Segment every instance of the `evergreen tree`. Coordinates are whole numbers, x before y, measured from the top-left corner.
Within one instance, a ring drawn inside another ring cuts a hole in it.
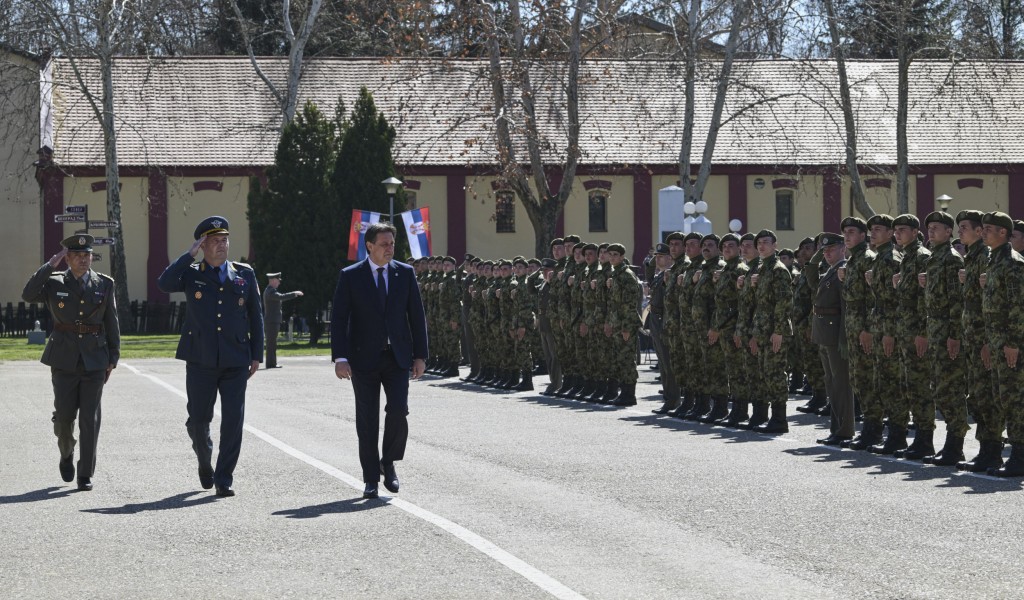
[[[341,209],[334,195],[330,193],[330,182],[340,141],[333,121],[325,118],[313,103],[309,102],[290,124],[284,128],[277,149],[274,165],[267,170],[267,188],[261,191],[257,183],[251,187],[248,202],[248,217],[255,256],[253,261],[258,273],[281,271],[289,289],[300,289],[306,295],[290,303],[301,317],[305,317],[311,332],[311,344],[316,342],[322,331],[321,311],[326,309],[333,296],[338,269],[342,266],[347,249],[347,229],[343,228]]]
[[[371,93],[363,86],[350,118],[346,121],[342,113],[337,116],[344,131],[332,179],[333,194],[339,204],[346,233],[345,241],[351,224],[351,210],[356,209],[381,213],[386,220],[389,210],[389,197],[381,181],[395,175],[392,146],[396,136],[395,130],[377,110]],[[400,190],[396,195],[394,205],[395,225],[400,231],[396,241],[395,260],[405,260],[409,255],[409,248],[399,214],[405,210],[406,203],[404,192]]]

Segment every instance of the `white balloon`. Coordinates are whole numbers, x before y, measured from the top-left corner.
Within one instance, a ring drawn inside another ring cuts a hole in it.
[[[729,223],[729,227],[730,231],[735,232],[739,232],[742,227],[742,221],[738,219],[732,219]]]

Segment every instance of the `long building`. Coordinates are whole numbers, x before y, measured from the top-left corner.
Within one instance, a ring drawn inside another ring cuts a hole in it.
[[[170,299],[154,286],[159,271],[189,246],[195,222],[211,213],[231,219],[233,259],[249,255],[245,204],[251,177],[259,178],[274,159],[281,118],[273,96],[247,57],[189,57],[172,59],[120,58],[114,68],[123,225],[131,298],[161,302]],[[524,209],[497,175],[493,104],[486,60],[325,59],[310,61],[303,72],[300,99],[315,101],[324,113],[332,114],[339,97],[351,108],[364,85],[397,131],[395,157],[412,204],[431,207],[433,252],[459,256],[467,251],[486,258],[534,253],[534,234]],[[784,247],[823,230],[836,230],[843,215],[854,214],[845,167],[845,141],[835,65],[828,61],[749,61],[737,63],[712,163],[712,174],[703,198],[716,231],[725,232],[730,220],[739,219],[745,229],[774,228]],[[0,232],[16,253],[0,267],[4,285],[0,303],[16,301],[20,284],[78,225],[53,222],[67,205],[88,205],[91,219],[106,218],[102,135],[86,92],[99,93],[96,62],[61,58],[43,60],[0,49],[0,89],[6,109],[0,116]],[[655,61],[596,60],[585,63],[580,79],[582,163],[557,231],[626,244],[638,261],[660,237],[658,190],[678,183],[684,97],[680,64]],[[951,212],[967,207],[1024,215],[1024,62],[959,63],[918,61],[912,66],[909,115],[910,210],[922,216],[935,209],[938,195],[952,196]],[[887,61],[861,61],[848,64],[856,109],[860,168],[869,202],[877,212],[896,213],[896,63]],[[537,65],[533,75],[546,163],[556,166],[564,160],[565,124],[557,65]],[[713,81],[698,84],[692,161],[699,163],[712,111]],[[261,58],[264,74],[280,88],[286,73],[286,58]],[[53,148],[53,160],[33,164],[41,146]],[[84,89],[74,74],[72,62],[83,76]],[[549,179],[560,180],[559,169],[551,168]],[[339,245],[348,241],[339,224]]]

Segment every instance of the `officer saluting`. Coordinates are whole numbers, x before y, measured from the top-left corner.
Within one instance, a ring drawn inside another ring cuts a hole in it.
[[[60,453],[59,469],[63,480],[68,483],[75,477],[74,456],[74,425],[76,414],[80,412],[81,451],[77,469],[79,490],[91,490],[101,418],[100,402],[104,385],[118,361],[120,338],[112,278],[91,270],[93,235],[79,234],[62,240],[63,250],[56,254],[33,275],[25,286],[22,296],[26,302],[45,302],[54,320],[54,328],[40,361],[50,367],[55,399],[52,419]],[[69,268],[61,273],[54,270],[65,259]]]
[[[158,280],[158,287],[165,292],[182,292],[186,294],[187,314],[175,358],[186,361],[187,419],[186,426],[199,462],[199,479],[204,490],[216,486],[216,494],[222,497],[233,496],[233,472],[239,456],[243,427],[245,393],[248,379],[256,372],[263,357],[264,334],[263,307],[254,271],[246,264],[228,261],[229,222],[221,216],[212,216],[202,221],[195,230],[192,247],[164,270]],[[213,445],[210,429],[218,389],[221,395],[222,418],[220,448],[215,470],[211,465]],[[205,256],[201,262],[192,263],[201,247]]]

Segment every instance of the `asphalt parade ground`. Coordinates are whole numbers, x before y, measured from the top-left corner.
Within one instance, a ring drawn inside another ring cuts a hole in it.
[[[777,438],[652,415],[659,404],[653,370],[640,366],[639,406],[621,409],[540,396],[537,392],[505,393],[427,376],[410,389],[410,437],[405,461],[397,463],[401,493],[362,500],[351,384],[336,379],[327,357],[285,358],[280,370],[258,372],[249,382],[244,445],[233,484],[238,496],[220,499],[200,487],[185,424],[184,363],[160,359],[122,361],[106,388],[94,491],[80,492],[60,479],[50,417],[52,398],[48,368],[36,362],[0,363],[0,598],[53,598],[607,598],[1024,598],[1024,492],[1022,484],[814,444],[826,432],[826,419],[793,412],[806,398],[791,398],[790,434]],[[970,457],[978,450],[971,431],[966,452]]]

